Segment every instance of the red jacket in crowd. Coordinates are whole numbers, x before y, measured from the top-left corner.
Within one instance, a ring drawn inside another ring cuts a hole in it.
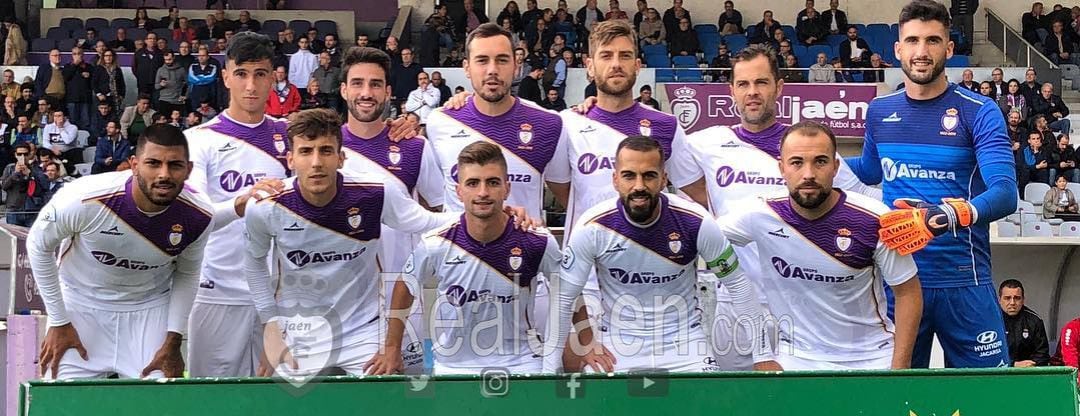
[[[276,87],[272,88],[268,98],[266,113],[272,117],[283,118],[294,112],[299,111],[302,98],[299,91],[295,85],[289,84],[286,86],[288,92],[283,101],[280,94],[276,91]]]

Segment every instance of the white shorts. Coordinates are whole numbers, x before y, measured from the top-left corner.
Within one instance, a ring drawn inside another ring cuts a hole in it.
[[[262,352],[262,326],[259,322],[257,313],[253,305],[227,305],[197,302],[193,305],[189,321],[188,341],[188,364],[190,377],[249,377],[255,375]]]
[[[76,349],[67,350],[59,363],[57,379],[66,379],[105,378],[115,373],[120,378],[141,378],[143,369],[149,364],[163,343],[167,332],[169,305],[165,304],[135,311],[121,312],[109,311],[68,304],[67,308],[71,323],[78,333],[80,340],[87,352],[87,360],[83,360]],[[160,370],[149,373],[149,378],[160,378],[165,376]],[[44,378],[52,378],[51,373],[48,369]]]
[[[612,332],[605,331],[601,334],[603,345],[616,357],[615,372],[625,372],[647,370],[663,370],[675,373],[691,373],[720,371],[701,327],[689,329],[686,341],[658,343],[651,338],[640,338],[620,335],[618,341]],[[592,372],[587,367],[585,372]]]
[[[374,357],[381,347],[383,340],[378,325],[373,324],[365,328],[363,335],[357,338],[363,340],[331,349],[327,351],[308,352],[288,336],[286,342],[298,364],[298,370],[289,370],[284,373],[292,376],[305,376],[318,374],[327,370],[338,368],[350,375],[364,375],[364,365]],[[277,370],[280,375],[283,369],[280,364]]]
[[[740,325],[735,312],[733,304],[730,299],[721,297],[716,301],[714,315],[711,320],[711,340],[712,350],[719,367],[724,371],[751,371],[753,367],[753,339],[750,333],[750,329],[745,326],[745,322]],[[767,305],[761,305],[767,311]]]
[[[805,370],[886,370],[891,368],[892,358],[891,350],[889,355],[880,358],[863,360],[843,361],[826,361],[797,357],[791,353],[791,348],[787,345],[781,345],[780,351],[777,355],[777,360],[784,370],[790,370],[794,371]]]

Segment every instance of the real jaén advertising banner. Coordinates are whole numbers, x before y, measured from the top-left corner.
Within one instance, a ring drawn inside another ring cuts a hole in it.
[[[777,120],[782,123],[791,124],[808,120],[819,121],[829,126],[837,136],[854,137],[863,137],[866,113],[870,101],[877,96],[876,84],[785,84],[782,93],[777,99]],[[716,125],[731,126],[739,123],[740,117],[728,83],[666,83],[665,87],[670,101],[670,109],[688,133]]]

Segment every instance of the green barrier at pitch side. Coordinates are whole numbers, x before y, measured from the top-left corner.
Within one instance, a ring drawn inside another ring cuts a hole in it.
[[[483,381],[478,377],[440,377],[424,379],[401,377],[329,377],[316,379],[298,389],[278,379],[182,379],[166,381],[107,380],[60,382],[30,382],[22,385],[20,415],[38,416],[211,415],[450,415],[620,415],[627,414],[670,415],[839,415],[910,416],[1035,415],[1078,416],[1076,370],[1068,368],[1040,368],[1036,369],[931,370],[855,372],[724,373],[704,375],[634,376],[577,376],[571,381],[570,377],[537,376]]]

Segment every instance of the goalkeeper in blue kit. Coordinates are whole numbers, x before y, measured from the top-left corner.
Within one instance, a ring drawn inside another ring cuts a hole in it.
[[[945,353],[947,367],[983,367],[1006,366],[1010,364],[1003,322],[991,279],[989,223],[1014,212],[1018,200],[1014,164],[1003,116],[994,101],[948,82],[943,74],[946,60],[952,55],[954,45],[949,39],[950,14],[942,4],[927,0],[916,0],[905,6],[900,15],[899,42],[894,46],[906,77],[904,89],[876,99],[869,105],[863,155],[847,160],[852,170],[866,184],[882,183],[884,198],[898,209],[881,216],[880,237],[885,244],[903,254],[913,253],[923,285],[924,310],[913,354],[912,368],[928,367],[933,337],[936,333]]]

